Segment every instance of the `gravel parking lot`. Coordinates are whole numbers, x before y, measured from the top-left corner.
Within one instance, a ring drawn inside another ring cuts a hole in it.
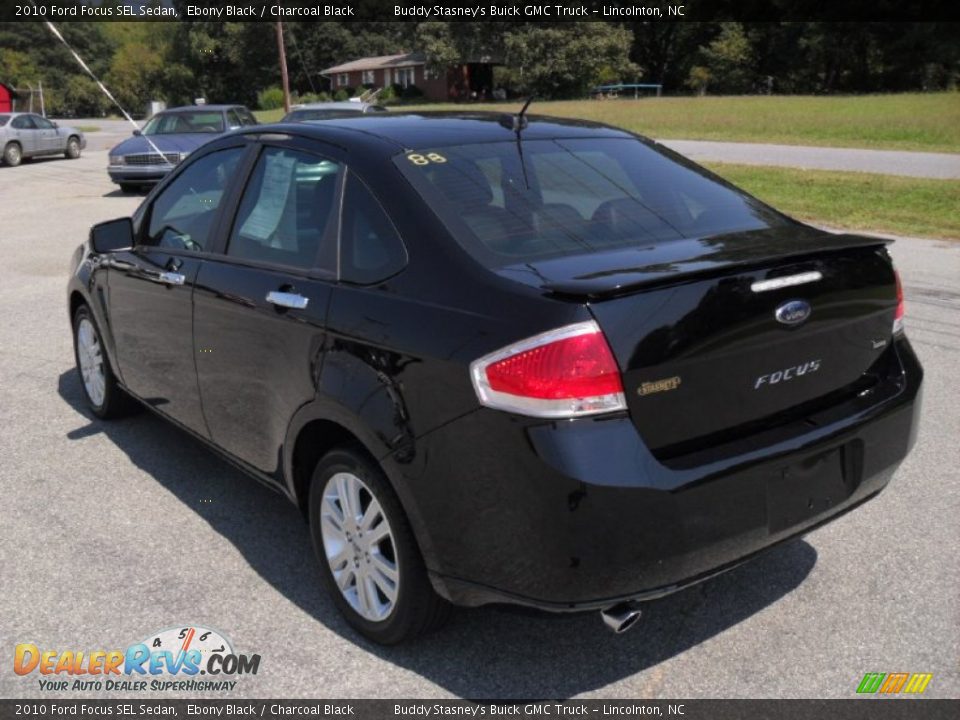
[[[0,697],[43,697],[36,678],[15,676],[10,660],[15,643],[32,642],[50,650],[123,648],[161,629],[195,623],[222,630],[238,651],[262,655],[260,674],[243,678],[230,697],[649,697],[851,697],[865,672],[931,672],[927,696],[960,697],[960,395],[960,244],[904,238],[892,248],[907,286],[907,328],[927,370],[924,415],[919,443],[885,494],[853,514],[708,583],[649,604],[637,628],[620,637],[607,631],[596,614],[556,617],[491,608],[456,612],[447,628],[407,647],[383,649],[358,640],[322,592],[304,523],[287,501],[239,473],[185,434],[148,413],[111,424],[93,420],[82,408],[80,383],[75,375],[64,293],[69,257],[92,223],[132,213],[140,198],[120,194],[106,177],[106,151],[97,149],[76,161],[44,160],[0,170],[0,243],[5,268],[0,297],[0,582]]]

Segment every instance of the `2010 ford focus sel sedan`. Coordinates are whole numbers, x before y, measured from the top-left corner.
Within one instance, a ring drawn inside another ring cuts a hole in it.
[[[881,492],[915,441],[922,371],[904,333],[902,288],[882,239],[828,233],[797,223],[656,143],[606,126],[550,119],[478,114],[382,115],[244,129],[203,146],[153,190],[133,216],[97,225],[74,257],[68,295],[79,373],[92,413],[108,419],[142,403],[206,442],[244,470],[288,496],[307,516],[324,583],[352,626],[376,642],[397,643],[441,622],[450,604],[515,603],[555,611],[599,610],[614,629],[623,630],[637,617],[639,603],[700,581],[843,514]]]

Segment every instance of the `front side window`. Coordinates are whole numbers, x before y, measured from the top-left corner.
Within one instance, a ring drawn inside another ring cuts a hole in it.
[[[229,181],[235,173],[245,148],[236,147],[215,152],[200,158],[189,165],[158,195],[150,209],[150,220],[146,236],[140,244],[163,248],[201,252],[208,249],[214,229],[213,222]]]
[[[35,116],[31,116],[34,124],[36,128],[41,130],[48,129],[53,129],[53,125],[50,121],[43,117],[34,115]]]
[[[383,209],[364,183],[351,173],[347,179],[344,192],[340,247],[340,279],[359,284],[373,284],[394,275],[405,267],[407,260],[407,253],[399,235]]]
[[[336,232],[338,180],[342,165],[322,157],[288,149],[268,147],[262,153],[244,192],[231,233],[226,255],[237,259],[303,269],[317,268],[319,254],[325,239],[331,239]]]
[[[237,112],[239,113],[241,120],[243,126],[253,126],[258,124],[258,123],[254,116],[245,108],[240,108]]]
[[[718,181],[702,170],[674,159],[637,140],[626,138],[595,138],[486,143],[419,150],[396,157],[395,163],[440,215],[461,228],[453,235],[480,261],[493,268],[548,257],[579,254],[632,247],[643,248],[679,240],[767,228],[789,222],[783,216]]]

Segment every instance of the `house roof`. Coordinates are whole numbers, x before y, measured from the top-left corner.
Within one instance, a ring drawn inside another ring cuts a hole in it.
[[[417,52],[364,58],[358,59],[322,70],[320,74],[324,76],[339,73],[419,65],[424,65],[426,61],[424,54]]]

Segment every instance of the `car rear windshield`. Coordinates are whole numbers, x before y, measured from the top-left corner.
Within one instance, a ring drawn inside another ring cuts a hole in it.
[[[6,115],[0,114],[0,127],[2,127],[6,125],[9,120],[10,116]]]
[[[677,240],[768,228],[790,222],[773,210],[729,186],[698,166],[632,138],[596,138],[484,143],[416,150],[396,157],[395,163],[471,254],[493,268],[545,257],[580,254],[634,246],[643,247]]]
[[[224,133],[223,115],[219,112],[213,111],[198,111],[196,112],[181,112],[156,115],[147,123],[143,130],[143,135],[156,135],[194,133]]]

